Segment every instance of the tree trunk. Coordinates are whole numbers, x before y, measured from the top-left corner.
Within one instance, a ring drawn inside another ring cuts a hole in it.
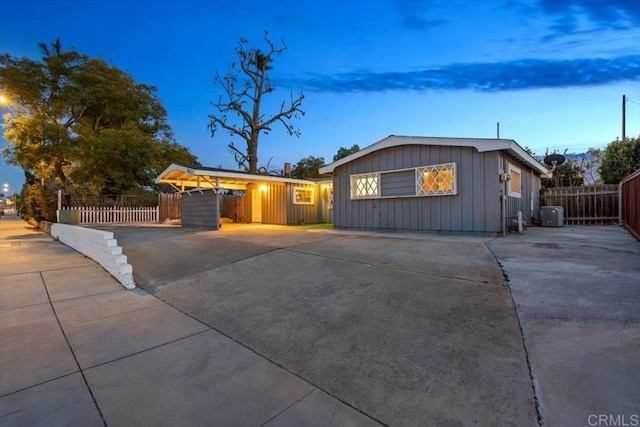
[[[247,151],[249,163],[249,173],[257,174],[258,170],[257,163],[258,165],[258,155],[257,151],[258,145],[258,132],[253,132],[251,136],[251,140],[247,147]]]

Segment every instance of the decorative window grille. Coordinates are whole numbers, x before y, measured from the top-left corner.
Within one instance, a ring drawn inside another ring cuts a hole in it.
[[[380,175],[376,173],[370,174],[351,175],[351,199],[361,199],[378,198],[380,193],[380,187],[379,183],[380,179]]]
[[[313,189],[308,188],[294,187],[293,192],[294,190],[294,204],[298,204],[311,205],[313,204]]]
[[[510,177],[508,184],[508,189],[507,193],[509,197],[521,198],[521,170],[518,168],[509,164],[508,167],[508,174]]]
[[[445,164],[435,165],[416,168],[416,196],[447,195],[453,195],[457,194],[456,166],[455,163],[449,163]]]

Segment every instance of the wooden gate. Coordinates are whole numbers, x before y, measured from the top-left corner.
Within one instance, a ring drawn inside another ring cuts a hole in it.
[[[618,204],[618,184],[606,184],[604,185],[599,185],[572,187],[563,187],[540,189],[540,202],[541,206],[560,206],[564,207],[564,220],[567,225],[596,225],[613,224],[617,222],[619,217]]]
[[[235,223],[245,223],[245,196],[233,195],[220,195],[220,208],[221,210],[220,215],[221,219],[224,218],[231,219]]]

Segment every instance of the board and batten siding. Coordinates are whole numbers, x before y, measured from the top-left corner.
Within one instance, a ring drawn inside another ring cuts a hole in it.
[[[319,222],[318,216],[318,203],[320,190],[320,186],[315,184],[287,184],[287,197],[286,201],[289,208],[287,216],[287,225],[311,224]],[[313,191],[313,204],[294,204],[294,188],[301,188]]]
[[[528,225],[532,225],[534,221],[539,220],[539,213],[540,209],[539,196],[541,185],[540,177],[530,168],[521,162],[506,154],[503,154],[504,166],[504,171],[507,172],[508,166],[506,165],[511,165],[521,170],[521,197],[519,198],[507,195],[506,212],[507,226],[517,227],[517,223],[514,224],[513,220],[517,218],[517,212],[521,211],[524,222]]]
[[[277,184],[263,184],[261,192],[262,210],[262,223],[266,224],[287,225],[310,224],[319,222],[319,211],[318,206],[320,195],[320,186],[313,183],[309,184],[275,183]],[[301,188],[308,189],[313,191],[313,204],[294,204],[294,188]]]
[[[262,203],[262,223],[266,224],[287,225],[287,184],[276,183],[276,184],[263,185],[264,191],[261,191]]]
[[[202,192],[194,191],[182,194],[181,201],[182,216],[181,223],[183,227],[196,227],[217,230],[219,229],[219,203],[218,194],[211,190],[202,190]]]
[[[463,147],[413,145],[401,145],[376,151],[353,161],[337,167],[334,172],[334,227],[339,228],[407,230],[418,231],[462,231],[499,232],[501,228],[501,213],[499,173],[501,169],[501,160],[498,151],[480,153],[473,147]],[[455,162],[457,195],[394,197],[393,194],[406,194],[407,189],[412,185],[415,193],[415,173],[394,172],[390,180],[382,179],[381,192],[382,198],[374,199],[350,200],[350,175],[380,172],[442,164]]]
[[[328,223],[333,221],[333,183],[325,182],[323,183],[317,184],[316,188],[318,189],[316,198],[317,200],[317,221],[323,223]]]

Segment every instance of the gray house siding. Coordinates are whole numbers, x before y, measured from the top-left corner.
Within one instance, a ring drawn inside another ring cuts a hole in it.
[[[318,200],[319,186],[314,184],[306,185],[294,184],[287,184],[286,202],[289,207],[287,214],[287,225],[310,224],[319,222],[318,217]],[[294,204],[294,188],[301,188],[313,191],[313,204]]]
[[[325,183],[319,184],[316,188],[318,189],[316,199],[317,197],[317,218],[318,222],[328,223],[333,221],[333,183]]]
[[[262,223],[268,224],[285,225],[287,224],[287,202],[286,193],[288,185],[282,184],[270,184],[266,186],[266,191],[262,191]]]
[[[183,227],[197,227],[215,230],[219,229],[219,200],[218,196],[214,191],[208,190],[201,191],[203,192],[195,191],[183,194],[181,198],[182,217],[181,222]]]
[[[266,224],[285,225],[292,225],[318,223],[324,211],[319,208],[320,196],[320,186],[313,183],[308,184],[276,183],[262,184],[261,197],[262,210],[261,208],[262,223]],[[301,188],[308,189],[313,191],[313,204],[298,204],[294,203],[294,189]],[[261,187],[254,184],[255,188]]]
[[[381,149],[337,167],[334,172],[334,227],[342,228],[410,230],[465,231],[498,232],[501,228],[501,213],[499,173],[501,169],[501,160],[498,152],[479,152],[471,147],[431,146],[423,145],[403,145]],[[451,195],[400,197],[399,195],[415,192],[415,171],[409,173],[402,171],[381,175],[380,198],[373,199],[351,200],[350,187],[350,178],[352,174],[370,173],[441,164],[456,163],[456,180],[457,194]]]
[[[515,197],[507,196],[506,212],[507,222],[509,224],[511,220],[517,217],[517,212],[521,210],[523,219],[527,225],[532,225],[533,222],[539,220],[539,192],[541,185],[540,177],[531,169],[522,163],[508,155],[503,154],[504,167],[504,171],[508,171],[508,165],[515,166],[521,170],[521,198]]]

